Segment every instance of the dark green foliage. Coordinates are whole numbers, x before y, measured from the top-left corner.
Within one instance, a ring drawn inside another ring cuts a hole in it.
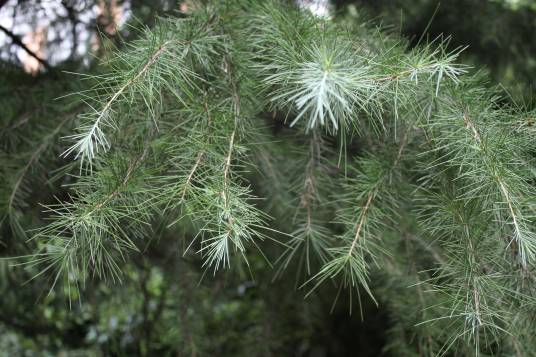
[[[522,108],[505,105],[502,96],[484,84],[484,75],[457,63],[462,48],[451,49],[440,39],[410,49],[407,42],[365,25],[321,19],[275,1],[259,3],[245,0],[216,2],[197,6],[189,16],[159,20],[153,29],[144,29],[137,39],[110,55],[102,75],[89,76],[86,85],[57,112],[47,109],[42,128],[29,128],[26,134],[13,127],[17,111],[7,116],[3,143],[2,239],[8,261],[19,265],[5,268],[7,279],[30,282],[26,291],[51,291],[35,314],[42,317],[41,329],[56,328],[54,340],[33,340],[31,349],[43,344],[52,351],[73,332],[79,340],[71,347],[114,354],[189,354],[194,355],[311,354],[315,352],[314,327],[321,326],[327,313],[344,307],[367,318],[376,303],[388,321],[381,330],[385,353],[401,356],[438,355],[527,355],[535,344],[531,329],[534,312],[534,265],[536,260],[533,115]],[[23,139],[36,143],[36,150],[22,156]],[[0,319],[8,327],[20,318],[7,311]],[[5,306],[16,306],[16,295],[6,298]],[[44,213],[37,208],[36,201],[44,204]],[[65,321],[72,327],[56,326]]]

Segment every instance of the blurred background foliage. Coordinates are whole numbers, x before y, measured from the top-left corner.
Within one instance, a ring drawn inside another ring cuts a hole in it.
[[[364,301],[362,319],[357,312],[349,316],[344,297],[333,307],[334,292],[329,287],[303,301],[303,291],[296,291],[293,279],[273,279],[275,271],[257,255],[250,257],[252,274],[237,268],[214,277],[210,274],[205,275],[195,254],[182,256],[185,247],[176,245],[189,239],[178,239],[156,232],[154,239],[140,249],[144,252],[125,265],[125,278],[120,284],[94,280],[80,290],[68,289],[48,291],[49,282],[39,279],[30,280],[32,273],[13,264],[13,260],[0,260],[0,356],[77,356],[112,355],[245,356],[361,356],[400,355],[385,345],[386,334],[393,333],[386,309],[378,310],[371,301]],[[366,18],[389,30],[407,36],[411,45],[443,35],[453,35],[450,44],[453,48],[469,45],[462,60],[479,70],[489,71],[494,83],[502,83],[513,99],[534,107],[536,87],[536,0],[452,0],[441,2],[434,0],[335,0],[336,14],[350,21]],[[90,83],[75,81],[68,71],[99,73],[98,61],[88,60],[74,51],[62,61],[54,61],[44,56],[37,72],[25,73],[18,52],[26,34],[11,32],[16,37],[4,41],[1,50],[5,53],[0,66],[0,154],[29,159],[36,150],[27,134],[38,132],[41,118],[76,114],[80,109],[76,98],[62,96],[88,87]],[[122,6],[124,2],[111,0],[107,2],[81,1],[87,6],[103,4],[109,9],[88,20],[84,28],[77,27],[76,1],[60,2],[71,10],[57,20],[79,31],[93,31],[98,34],[99,47],[94,47],[90,58],[106,59],[107,48],[135,37],[137,32],[124,25],[121,31],[115,31],[113,6]],[[175,14],[187,4],[172,0],[129,2],[130,22],[151,26],[157,15]],[[0,229],[0,254],[4,257],[20,256],[30,251],[33,243],[16,240],[5,224]],[[48,185],[50,192],[38,197],[28,197],[25,212],[36,212],[34,216],[42,218],[39,202],[51,201],[59,190],[52,175],[33,178]],[[31,13],[31,6],[41,6],[39,1],[5,1],[0,1],[0,11],[10,6],[10,11],[4,11],[2,21],[14,11]],[[404,281],[395,277],[392,284],[394,292],[405,293]],[[51,153],[48,160],[56,160],[54,167],[69,164],[58,157],[58,153]],[[35,226],[36,222],[27,222],[27,227]]]

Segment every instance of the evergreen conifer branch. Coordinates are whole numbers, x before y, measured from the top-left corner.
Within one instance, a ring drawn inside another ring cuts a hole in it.
[[[27,266],[37,277],[50,276],[52,288],[64,280],[82,287],[89,278],[119,280],[124,267],[163,231],[170,239],[186,241],[185,252],[197,253],[205,270],[229,269],[236,257],[254,271],[258,255],[276,258],[279,278],[295,272],[299,284],[311,286],[307,296],[328,291],[337,300],[345,287],[352,293],[364,291],[379,305],[386,306],[393,319],[393,348],[402,346],[408,354],[445,355],[454,350],[469,355],[501,353],[522,354],[534,339],[522,331],[532,324],[523,309],[534,310],[534,263],[536,248],[534,213],[534,144],[528,114],[522,108],[507,108],[495,91],[482,84],[482,74],[468,74],[469,68],[457,63],[461,49],[449,50],[448,40],[438,39],[408,52],[407,42],[366,26],[341,25],[337,20],[320,19],[274,0],[256,4],[242,0],[199,5],[183,19],[160,19],[154,29],[146,29],[135,42],[115,51],[107,64],[111,74],[92,78],[98,85],[80,94],[91,109],[83,115],[72,138],[76,142],[62,153],[91,166],[90,170],[66,177],[60,202],[46,207],[47,222],[33,236],[37,249]],[[2,202],[17,208],[27,172],[33,169],[49,172],[38,164],[49,148],[62,146],[52,141],[67,127],[67,120],[50,132],[22,166],[9,194],[2,193]],[[284,251],[260,241],[282,239]],[[415,304],[406,303],[413,296]]]
[[[314,266],[319,263],[324,264],[330,260],[329,248],[332,234],[323,224],[319,217],[322,212],[322,205],[326,204],[328,199],[323,188],[334,183],[329,178],[328,168],[330,164],[323,155],[330,154],[319,129],[312,129],[308,136],[308,148],[306,148],[305,157],[298,160],[306,163],[304,167],[297,168],[304,173],[298,176],[295,184],[297,193],[296,202],[296,207],[287,207],[296,210],[292,222],[297,228],[291,233],[292,237],[285,252],[279,256],[280,267],[277,274],[281,276],[295,258],[299,256],[297,277],[299,282],[303,269],[309,277],[313,272]]]
[[[465,183],[465,191],[460,199],[468,200],[475,199],[480,200],[484,210],[494,210],[497,214],[509,216],[509,224],[512,228],[512,239],[508,245],[514,242],[516,246],[512,246],[513,250],[518,253],[521,264],[525,266],[534,257],[534,234],[527,225],[527,219],[523,217],[520,203],[524,200],[520,197],[514,200],[512,188],[516,186],[516,191],[530,195],[533,190],[519,174],[526,175],[521,173],[519,169],[518,158],[525,156],[519,149],[508,145],[506,139],[510,135],[497,127],[490,126],[485,130],[479,128],[475,121],[478,117],[484,123],[491,118],[497,118],[507,114],[489,109],[489,103],[494,100],[486,97],[478,97],[481,104],[471,108],[471,103],[465,105],[462,98],[459,103],[447,98],[443,104],[445,108],[437,123],[432,123],[432,127],[439,127],[447,131],[448,135],[437,137],[434,141],[438,143],[434,150],[445,151],[444,155],[436,162],[459,170],[459,180]],[[520,173],[513,173],[514,168]]]
[[[107,124],[112,107],[119,97],[123,96],[125,91],[141,78],[142,78],[148,70],[159,58],[170,44],[166,42],[159,47],[151,56],[140,71],[132,78],[128,79],[111,97],[104,105],[102,109],[98,112],[97,116],[86,132],[70,137],[78,140],[75,144],[66,150],[62,155],[65,157],[69,156],[72,152],[76,152],[75,159],[81,156],[83,162],[84,157],[90,162],[94,159],[98,151],[98,147],[102,147],[105,151],[109,149],[109,143],[101,128],[102,124]]]
[[[383,252],[379,245],[374,242],[377,232],[383,224],[381,220],[385,218],[383,212],[376,207],[376,199],[385,200],[391,205],[396,205],[396,201],[389,191],[388,186],[393,184],[392,180],[407,143],[409,132],[412,128],[411,125],[402,138],[393,160],[388,166],[381,163],[381,157],[372,157],[362,162],[362,171],[357,172],[357,178],[349,179],[346,185],[346,194],[338,198],[348,205],[340,214],[341,223],[345,225],[347,230],[341,238],[346,244],[341,247],[332,248],[332,260],[327,262],[319,272],[312,278],[317,281],[312,290],[328,279],[334,279],[342,275],[342,286],[352,289],[361,287],[374,299],[368,284],[368,259],[376,260],[376,252]],[[361,203],[355,208],[355,187],[361,187],[361,191],[357,195],[357,200]]]

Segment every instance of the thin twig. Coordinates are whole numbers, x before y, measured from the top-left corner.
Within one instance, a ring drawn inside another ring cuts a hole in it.
[[[159,47],[159,48],[151,57],[146,63],[140,71],[134,77],[130,79],[116,92],[114,94],[107,102],[104,106],[99,115],[95,121],[90,131],[90,134],[94,132],[98,126],[101,120],[104,118],[114,102],[116,101],[118,97],[122,95],[125,90],[134,83],[147,72],[151,65],[155,63],[160,56],[166,49],[167,43],[165,43]]]
[[[91,214],[101,208],[108,203],[119,194],[120,190],[127,185],[128,181],[129,181],[134,170],[138,168],[145,158],[149,150],[149,145],[146,145],[141,155],[136,158],[129,166],[121,184],[116,187],[103,201],[94,206],[93,211],[92,209]]]
[[[411,129],[411,125],[406,131],[402,139],[396,158],[388,172],[381,177],[376,184],[372,192],[368,195],[366,203],[361,212],[360,211],[359,222],[357,226],[355,235],[348,253],[348,257],[350,257],[354,250],[358,240],[365,221],[366,215],[376,195],[379,186],[382,182],[398,165],[401,159],[403,151],[407,143],[408,136]]]
[[[348,253],[348,257],[350,257],[359,239],[361,230],[363,226],[367,212],[373,200],[376,189],[374,192],[369,195],[366,204],[361,212],[359,221],[354,239]]]
[[[204,152],[200,152],[197,157],[195,162],[194,165],[190,171],[188,176],[185,182],[183,191],[181,197],[180,202],[183,202],[186,194],[187,188],[189,185],[199,165],[203,158],[205,153]]]
[[[503,179],[499,175],[496,170],[492,170],[492,173],[499,187],[499,191],[506,202],[512,219],[512,224],[514,228],[515,234],[517,238],[516,241],[520,239],[522,234],[520,226],[518,220],[518,214],[511,198],[511,195]],[[481,136],[479,132],[467,113],[464,113],[463,119],[467,129],[470,131],[473,137],[480,147],[481,150],[485,153],[487,153],[487,148],[482,140]],[[525,266],[525,262],[523,261],[523,265]]]
[[[236,129],[232,132],[229,144],[229,151],[226,160],[224,171],[224,190],[222,191],[222,195],[225,201],[226,206],[227,205],[228,195],[228,178],[231,165],[231,161],[234,143],[234,141]]]

